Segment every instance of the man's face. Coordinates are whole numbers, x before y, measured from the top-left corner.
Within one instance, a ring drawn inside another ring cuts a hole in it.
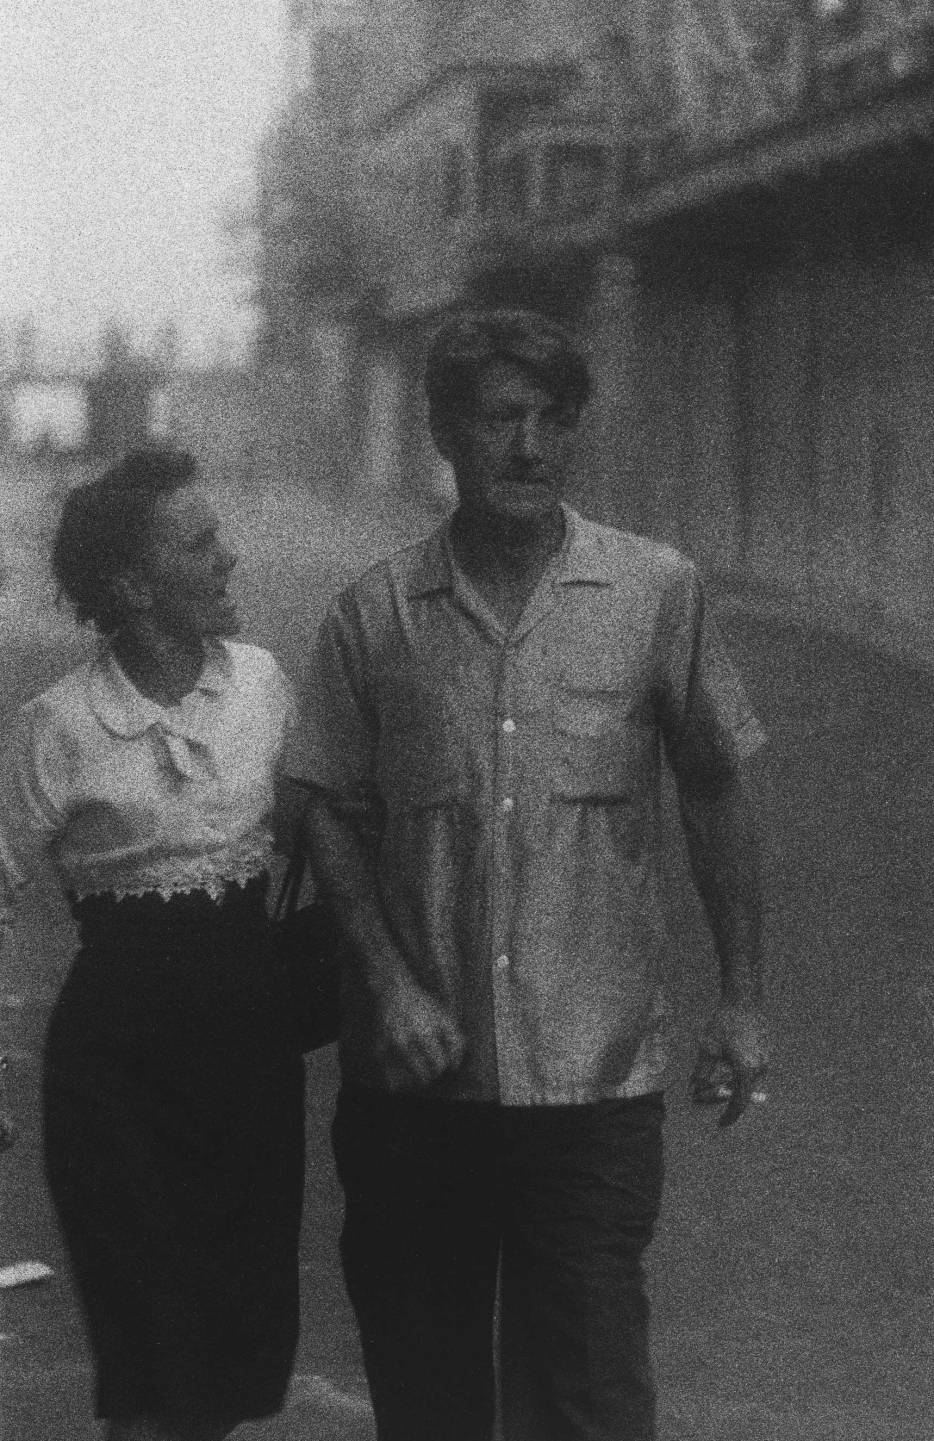
[[[461,508],[504,522],[532,522],[556,511],[564,491],[565,473],[577,417],[563,408],[520,367],[503,361],[489,366],[476,381],[471,409],[441,441],[442,452],[454,467]]]

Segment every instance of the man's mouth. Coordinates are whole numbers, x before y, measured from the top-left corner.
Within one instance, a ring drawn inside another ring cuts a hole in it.
[[[510,472],[507,477],[509,483],[527,487],[543,486],[547,484],[546,478],[541,472]]]

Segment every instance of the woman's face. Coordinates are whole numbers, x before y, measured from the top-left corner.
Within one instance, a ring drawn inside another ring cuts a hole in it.
[[[187,639],[229,636],[237,634],[240,624],[235,602],[227,593],[228,580],[238,559],[221,538],[218,513],[203,491],[194,486],[185,486],[158,499],[148,534],[148,543],[139,565],[139,592],[146,615],[166,634]]]

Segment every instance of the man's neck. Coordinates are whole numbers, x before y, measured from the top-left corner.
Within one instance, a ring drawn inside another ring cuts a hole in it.
[[[200,637],[180,637],[168,635],[143,623],[125,628],[114,640],[113,650],[117,660],[126,675],[141,694],[163,706],[174,706],[195,688],[204,666],[204,646]]]
[[[565,534],[564,511],[559,508],[531,520],[510,522],[462,508],[455,512],[450,531],[451,546],[459,563],[472,578],[481,581],[534,585],[553,556],[560,550]]]
[[[505,523],[462,510],[455,513],[450,532],[450,541],[455,559],[490,606],[507,632],[514,630],[553,556],[561,549],[565,531],[564,513],[559,509],[528,523]]]

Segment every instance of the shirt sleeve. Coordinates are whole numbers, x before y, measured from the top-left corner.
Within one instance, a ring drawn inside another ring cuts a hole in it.
[[[367,699],[365,650],[361,631],[355,620],[350,600],[343,598],[328,613],[319,631],[307,679],[299,692],[296,722],[286,746],[282,761],[282,772],[293,779],[321,789],[349,803],[367,804],[372,797],[377,731],[376,721]]]
[[[666,595],[660,622],[660,669],[658,677],[659,716],[666,753],[673,770],[681,777],[712,781],[734,774],[739,764],[762,746],[766,737],[749,702],[741,680],[729,658],[706,601],[704,589],[694,565],[684,560]]]
[[[69,766],[66,747],[55,723],[55,717],[35,701],[19,712],[0,754],[0,922],[9,923],[17,899],[43,865],[51,843],[65,829]]]

